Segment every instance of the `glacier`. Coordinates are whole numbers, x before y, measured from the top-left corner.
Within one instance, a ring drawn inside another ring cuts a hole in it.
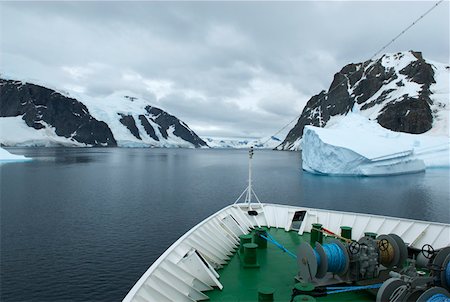
[[[302,164],[305,171],[317,174],[344,176],[379,176],[423,172],[426,168],[441,167],[450,167],[450,142],[449,137],[445,135],[411,134],[396,132],[383,128],[377,122],[372,121],[356,112],[351,112],[335,121],[330,121],[327,128],[323,128],[312,126],[305,126],[305,131],[300,143],[302,150]]]
[[[274,136],[268,136],[257,139],[255,138],[251,138],[221,137],[201,137],[207,143],[210,148],[221,149],[247,149],[251,147],[258,149],[273,149],[279,145],[283,141],[279,138]]]

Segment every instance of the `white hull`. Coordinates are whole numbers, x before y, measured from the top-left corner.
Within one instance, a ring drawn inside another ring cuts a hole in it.
[[[289,206],[273,204],[259,204],[252,204],[250,209],[258,212],[258,216],[250,216],[247,212],[249,208],[248,204],[237,204],[231,205],[219,211],[198,224],[189,231],[168,248],[150,267],[132,288],[123,301],[199,301],[209,299],[203,292],[215,287],[222,288],[217,270],[227,263],[239,243],[239,236],[248,233],[252,228],[262,226],[282,228],[287,231],[291,230],[292,221],[296,211],[306,211],[303,221],[298,232],[300,236],[305,232],[311,232],[311,223],[320,223],[329,230],[335,233],[340,234],[340,226],[349,226],[353,228],[352,237],[356,240],[363,236],[365,232],[373,232],[379,234],[389,234],[393,233],[399,235],[409,247],[420,249],[425,244],[431,244],[436,250],[450,245],[450,224],[439,223],[373,215]]]

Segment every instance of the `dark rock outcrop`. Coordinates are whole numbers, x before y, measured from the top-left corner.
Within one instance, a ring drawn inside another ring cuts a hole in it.
[[[201,139],[198,135],[191,130],[189,128],[186,124],[174,116],[156,107],[151,106],[147,106],[145,109],[155,123],[159,125],[159,131],[166,140],[168,137],[168,131],[170,127],[174,127],[173,134],[188,142],[192,143],[196,147],[200,147],[207,146],[206,142]]]
[[[95,119],[90,114],[86,106],[82,103],[73,98],[67,97],[53,90],[41,86],[19,81],[0,79],[0,117],[8,117],[21,116],[27,125],[36,129],[41,129],[50,126],[55,128],[55,133],[60,136],[73,140],[79,143],[95,146],[116,146],[116,142],[110,129],[106,123]]]
[[[143,115],[139,115],[139,119],[145,130],[148,135],[152,138],[157,141],[159,141],[159,137],[156,135],[155,131],[149,122],[147,118]]]
[[[373,110],[375,106],[379,106],[375,120],[383,127],[395,131],[419,134],[431,129],[433,122],[433,115],[430,107],[433,103],[430,97],[430,85],[435,83],[433,67],[424,60],[421,53],[411,51],[410,54],[400,53],[390,56],[386,55],[375,61],[368,61],[361,63],[348,65],[335,75],[332,83],[327,91],[323,91],[313,97],[307,102],[297,123],[290,131],[285,139],[276,149],[292,150],[296,141],[302,137],[305,125],[325,127],[331,117],[345,115],[357,104],[362,113],[366,110]],[[420,86],[420,91],[416,94],[411,95],[405,94],[398,96],[394,92],[412,84]],[[413,59],[403,68],[399,70],[394,67],[406,54]],[[391,61],[389,64],[383,64],[383,60]]]
[[[123,125],[127,127],[130,132],[138,139],[141,140],[141,138],[139,134],[139,131],[137,127],[134,119],[133,116],[129,115],[125,115],[120,113],[117,114],[120,116],[121,116],[120,121]]]
[[[426,100],[419,98],[410,98],[405,95],[403,100],[401,102],[391,103],[387,104],[378,116],[377,120],[379,124],[386,128],[394,131],[411,133],[416,134],[420,134],[430,129],[431,129],[433,119],[431,110]]]

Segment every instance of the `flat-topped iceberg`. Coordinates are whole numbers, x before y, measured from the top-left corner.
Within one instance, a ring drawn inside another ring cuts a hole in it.
[[[0,147],[0,163],[5,162],[23,161],[27,161],[32,159],[21,155],[16,155],[11,153],[4,149]]]
[[[391,131],[382,127],[377,123],[366,118],[356,113],[351,112],[344,118],[335,123],[330,120],[326,128],[322,128],[306,125],[301,143],[302,151],[303,170],[313,173],[331,175],[361,175],[366,176],[389,175],[412,173],[424,171],[428,167],[449,167],[449,150],[450,142],[448,136],[435,136],[423,134],[417,135]]]

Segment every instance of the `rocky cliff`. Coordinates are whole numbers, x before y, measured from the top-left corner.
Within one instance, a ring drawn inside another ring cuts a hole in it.
[[[411,51],[394,54],[387,54],[376,60],[346,65],[340,72],[336,73],[328,91],[323,91],[313,97],[307,102],[297,123],[290,131],[285,139],[277,148],[281,150],[294,150],[299,149],[299,142],[302,136],[305,125],[325,127],[336,122],[350,111],[356,111],[372,120],[376,120],[382,127],[395,131],[419,134],[431,131],[448,134],[448,124],[449,102],[448,87],[449,67],[439,63],[426,61],[420,52]]]

